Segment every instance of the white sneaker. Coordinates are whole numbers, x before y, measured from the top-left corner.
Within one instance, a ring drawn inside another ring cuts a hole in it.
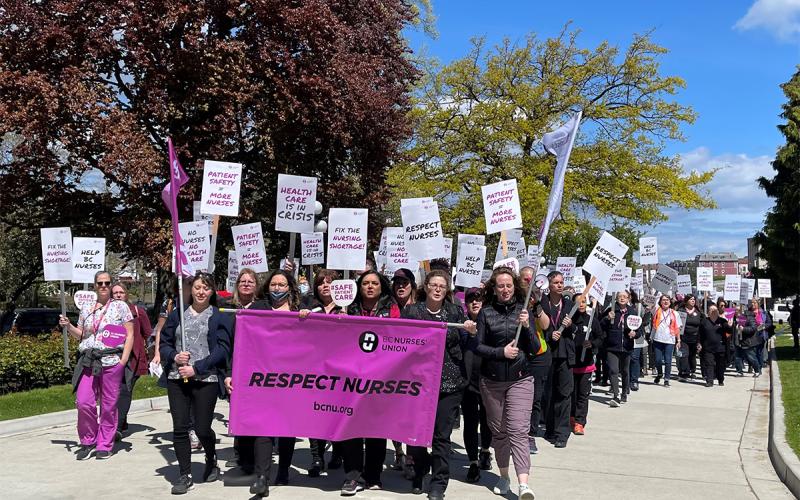
[[[510,489],[510,482],[509,478],[500,477],[500,478],[496,484],[493,489],[493,493],[497,495],[505,495],[509,493]]]
[[[198,450],[202,448],[202,446],[199,439],[196,434],[196,433],[193,429],[189,431],[189,436],[191,449],[196,450]]]
[[[519,484],[519,491],[518,496],[519,500],[534,500],[534,494],[527,484]]]

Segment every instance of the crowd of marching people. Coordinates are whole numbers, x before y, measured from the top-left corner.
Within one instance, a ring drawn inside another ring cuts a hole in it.
[[[388,278],[370,263],[357,277],[356,299],[345,309],[334,304],[330,286],[340,273],[321,268],[301,290],[290,263],[263,279],[249,268],[240,270],[232,297],[222,305],[213,276],[202,272],[185,281],[183,312],[170,301],[153,330],[144,310],[130,303],[124,285],[113,282],[110,273],[98,272],[95,278],[96,303],[82,308],[77,325],[62,316],[60,322],[81,344],[74,380],[78,412],[79,460],[110,458],[115,440],[124,436],[133,385],[148,369],[146,346],[152,330],[157,348],[153,360],[164,368],[160,382],[167,390],[173,427],[173,444],[180,475],[171,492],[183,495],[195,486],[191,471],[192,449],[204,451],[203,483],[221,478],[212,423],[217,402],[237,390],[232,380],[236,333],[235,316],[219,308],[296,311],[301,318],[313,314],[343,314],[382,318],[404,318],[460,325],[448,326],[431,449],[392,442],[394,456],[388,467],[405,473],[411,493],[423,494],[423,479],[429,475],[428,499],[443,499],[451,474],[452,434],[460,426],[470,467],[461,479],[474,484],[495,460],[501,476],[492,490],[502,496],[511,490],[510,467],[513,461],[520,500],[535,498],[528,484],[532,458],[543,438],[557,448],[565,448],[572,437],[587,433],[592,387],[609,388],[608,406],[617,409],[629,402],[644,376],[667,388],[673,380],[673,357],[677,358],[677,381],[689,381],[701,376],[705,386],[724,385],[726,368],[759,376],[765,361],[765,342],[774,331],[769,313],[755,300],[733,306],[720,299],[716,304],[692,295],[673,297],[662,295],[648,307],[631,290],[614,293],[609,304],[601,304],[565,285],[564,275],[554,270],[541,288],[534,282],[534,268],[496,268],[480,288],[453,290],[449,261],[433,260],[419,283],[413,271],[401,268]],[[312,436],[308,436],[312,462],[306,465],[309,477],[317,477],[329,470],[343,468],[342,496],[352,496],[365,489],[381,490],[388,440],[370,437],[330,443]],[[297,437],[234,436],[235,459],[228,465],[251,477],[250,494],[267,497],[271,484],[287,485]],[[109,324],[124,326],[127,336],[122,346],[108,350],[94,336]],[[273,451],[277,451],[277,474],[272,475]],[[181,345],[180,324],[184,325],[186,345]]]

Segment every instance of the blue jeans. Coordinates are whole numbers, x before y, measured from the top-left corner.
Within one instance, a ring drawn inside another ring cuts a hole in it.
[[[630,380],[631,384],[638,384],[641,370],[641,359],[643,348],[635,348],[631,354],[630,365]]]
[[[744,368],[744,360],[746,360],[756,374],[761,372],[761,364],[758,359],[757,351],[763,348],[762,344],[755,347],[746,347],[737,346],[736,350],[735,365],[736,372],[742,373]]]
[[[674,344],[656,342],[653,342],[655,353],[656,367],[659,378],[663,374],[666,381],[670,380],[672,365],[672,357],[674,348]],[[663,372],[661,371],[663,366]]]

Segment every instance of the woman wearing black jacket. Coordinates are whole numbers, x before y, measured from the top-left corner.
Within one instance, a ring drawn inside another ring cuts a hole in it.
[[[702,319],[699,330],[699,340],[701,349],[701,358],[707,387],[712,387],[715,376],[720,386],[724,386],[724,375],[727,364],[726,353],[726,335],[731,333],[732,329],[725,318],[719,315],[719,311],[715,305],[710,305],[708,315]]]
[[[690,378],[695,378],[695,374],[697,361],[699,328],[704,317],[703,313],[696,306],[696,299],[693,295],[689,294],[685,296],[683,305],[678,310],[687,313],[683,335],[681,337],[681,344],[686,347],[685,356],[680,357],[681,370],[679,370],[679,378],[683,380]]]
[[[578,303],[578,311],[573,315],[572,320],[575,330],[575,335],[574,339],[576,352],[576,361],[572,369],[574,380],[574,389],[571,412],[572,428],[573,433],[577,435],[583,435],[587,420],[592,375],[595,370],[594,357],[598,350],[605,340],[604,332],[601,327],[596,314],[588,314],[587,309],[586,298],[582,295],[577,295],[574,300]],[[597,307],[596,300],[593,307]]]
[[[629,390],[630,378],[629,370],[630,356],[634,348],[634,339],[641,335],[640,329],[631,331],[626,324],[627,317],[636,314],[636,310],[629,304],[630,296],[626,290],[617,293],[617,300],[613,307],[607,310],[600,322],[601,327],[605,334],[604,346],[606,351],[613,397],[609,404],[612,407],[617,407],[622,403],[626,403]],[[622,386],[620,395],[619,378],[620,374],[622,378]]]
[[[471,343],[476,353],[482,357],[481,384],[481,395],[487,409],[487,419],[492,430],[497,464],[500,472],[500,478],[493,490],[495,494],[506,495],[510,490],[509,469],[509,460],[512,455],[518,479],[520,500],[533,500],[534,496],[527,483],[530,469],[530,456],[528,446],[528,434],[533,396],[533,379],[528,358],[540,348],[538,336],[534,335],[529,322],[529,313],[525,306],[525,294],[518,278],[510,268],[502,267],[495,270],[485,286],[486,301],[477,318],[477,336]],[[538,327],[545,330],[550,327],[548,320],[538,306],[535,315]],[[518,323],[522,326],[518,344],[515,340]]]
[[[172,486],[172,494],[184,494],[194,487],[191,472],[191,447],[189,437],[189,430],[192,423],[190,408],[194,419],[194,429],[203,446],[205,457],[204,482],[216,481],[219,476],[215,446],[217,437],[211,427],[217,398],[225,395],[224,370],[230,351],[231,318],[218,310],[216,306],[216,290],[213,278],[210,274],[198,273],[191,282],[190,304],[183,313],[184,333],[187,345],[182,345],[180,310],[176,309],[169,315],[161,335],[159,349],[164,370],[158,384],[167,389],[173,425],[173,440],[180,473],[179,480]]]
[[[462,352],[461,335],[457,328],[447,327],[438,403],[436,412],[432,445],[432,453],[428,455],[426,447],[408,446],[408,452],[414,459],[414,476],[412,486],[412,493],[421,495],[423,479],[429,468],[433,471],[428,500],[442,500],[449,481],[449,457],[451,445],[450,437],[467,382],[466,370]],[[449,274],[440,270],[435,270],[428,273],[422,286],[418,292],[417,302],[406,306],[400,315],[404,318],[445,323],[462,323],[464,330],[473,335],[477,332],[475,322],[466,318],[463,309],[445,298],[451,295]]]

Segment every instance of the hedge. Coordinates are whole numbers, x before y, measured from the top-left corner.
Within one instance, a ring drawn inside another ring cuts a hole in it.
[[[18,335],[10,332],[0,338],[0,394],[30,390],[36,388],[42,388],[69,383],[74,369],[64,367],[63,349],[63,339],[60,332],[48,335],[38,336]],[[76,361],[77,341],[70,338],[70,364],[73,368]]]

